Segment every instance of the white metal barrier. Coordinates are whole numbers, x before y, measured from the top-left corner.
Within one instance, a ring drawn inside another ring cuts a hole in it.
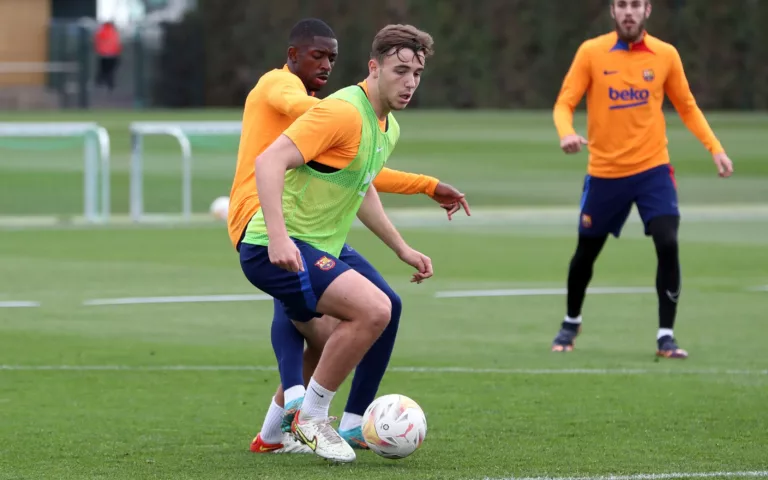
[[[145,219],[143,181],[144,174],[143,161],[143,137],[151,135],[162,135],[171,136],[177,139],[181,150],[182,174],[182,201],[181,214],[183,218],[190,219],[192,215],[192,152],[191,145],[188,135],[202,136],[207,135],[239,135],[241,131],[241,122],[223,121],[181,121],[179,122],[134,122],[130,124],[131,142],[130,187],[130,213],[132,221],[139,222]]]
[[[0,123],[0,137],[23,137],[32,138],[55,137],[84,137],[84,143],[84,218],[91,223],[107,222],[110,215],[110,139],[107,130],[95,123],[63,123],[51,122],[45,123],[21,122],[19,123]]]

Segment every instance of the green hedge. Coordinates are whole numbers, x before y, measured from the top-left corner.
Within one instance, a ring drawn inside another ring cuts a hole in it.
[[[366,73],[366,64],[372,38],[378,29],[391,22],[410,23],[431,33],[436,40],[436,54],[431,60],[415,102],[417,106],[440,108],[550,108],[575,51],[582,40],[612,29],[606,0],[381,0],[373,3],[356,0],[291,0],[269,1],[237,0],[199,0],[205,51],[205,104],[218,106],[241,105],[245,95],[262,73],[284,62],[288,30],[300,17],[313,16],[324,19],[335,31],[340,43],[340,53],[328,91],[361,80]],[[722,3],[709,0],[654,0],[649,32],[675,45],[680,50],[692,88],[703,108],[764,109],[768,106],[768,0],[731,0]]]

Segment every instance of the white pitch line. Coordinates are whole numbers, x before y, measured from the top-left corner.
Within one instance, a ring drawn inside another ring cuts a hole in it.
[[[39,307],[42,305],[38,302],[30,301],[0,301],[0,308],[30,308]]]
[[[677,479],[700,478],[725,477],[740,477],[745,478],[768,477],[768,471],[742,471],[738,472],[701,472],[687,473],[683,472],[675,473],[647,474],[619,475],[597,476],[569,477],[551,477],[547,476],[535,477],[507,477],[499,478],[485,477],[484,480],[664,480]]]
[[[193,213],[192,218],[185,218],[180,215],[147,215],[138,226],[129,215],[111,215],[107,224],[93,225],[80,216],[64,218],[53,216],[20,216],[14,217],[0,216],[0,228],[44,228],[56,230],[78,228],[128,228],[176,225],[184,227],[192,226],[221,228],[224,224],[207,213]],[[558,207],[473,207],[471,224],[458,223],[473,228],[480,226],[519,225],[573,225],[574,218],[578,219],[578,206],[569,205]],[[768,204],[734,204],[720,207],[708,205],[681,205],[681,212],[686,223],[762,222],[768,219]],[[391,221],[398,227],[418,228],[442,226],[446,226],[445,214],[442,210],[431,207],[425,208],[392,208],[386,209]],[[628,218],[628,223],[638,224],[642,221],[634,213]],[[356,219],[352,227],[364,228],[361,222]]]
[[[89,306],[104,306],[127,305],[154,304],[187,303],[231,302],[256,301],[261,301],[272,300],[271,296],[263,294],[245,294],[241,295],[210,295],[188,296],[141,297],[118,298],[104,299],[93,299],[84,301],[82,305]]]
[[[727,370],[705,369],[672,370],[656,369],[511,369],[456,367],[436,367],[394,366],[387,370],[391,372],[437,374],[491,374],[514,375],[734,375],[757,376],[768,375],[768,370]],[[276,366],[252,365],[154,365],[142,366],[120,365],[0,365],[0,370],[13,371],[188,371],[192,372],[205,371],[277,371]]]
[[[196,303],[229,302],[264,301],[272,300],[271,296],[264,294],[227,294],[223,295],[198,295],[115,298],[91,299],[81,302],[85,306],[109,306],[132,305]],[[564,295],[568,292],[563,288],[526,288],[520,289],[474,290],[440,291],[435,293],[435,298],[455,298],[527,296]],[[655,289],[651,287],[590,287],[586,293],[594,295],[605,294],[646,294],[655,293]],[[40,307],[40,302],[0,302],[0,308],[25,307]],[[747,290],[753,292],[768,291],[768,285],[748,288]]]
[[[107,306],[153,304],[190,303],[223,302],[258,301],[272,300],[271,296],[263,294],[246,294],[242,295],[203,295],[181,296],[115,298],[101,299],[92,299],[82,302],[86,306]],[[523,296],[546,295],[558,295],[565,294],[565,289],[518,289],[516,290],[470,290],[437,292],[436,297],[445,298],[491,296]],[[656,289],[641,287],[610,287],[602,288],[598,287],[590,289],[587,293],[599,294],[612,293],[616,294],[623,293],[627,294],[648,293],[653,293]]]
[[[567,294],[567,290],[563,288],[540,288],[536,289],[510,289],[488,290],[470,290],[446,291],[436,292],[435,297],[440,298],[495,297],[506,296],[531,296],[554,295],[563,295]],[[588,294],[635,294],[656,293],[655,288],[645,287],[594,287],[587,290]]]
[[[271,296],[263,294],[245,294],[243,295],[203,295],[181,296],[115,298],[86,300],[82,304],[86,306],[107,306],[153,304],[190,303],[224,302],[259,301],[273,300]],[[517,296],[556,295],[565,294],[565,289],[519,289],[515,290],[470,290],[437,292],[435,297],[442,298],[496,296]],[[656,289],[641,287],[613,287],[601,288],[589,289],[588,293],[598,294],[605,293],[624,293],[628,294],[645,293],[653,293]]]

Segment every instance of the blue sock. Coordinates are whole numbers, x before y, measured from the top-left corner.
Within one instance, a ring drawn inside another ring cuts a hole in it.
[[[294,325],[285,312],[283,306],[279,301],[274,300],[274,312],[271,330],[271,342],[277,361],[282,385],[284,390],[299,385],[303,386],[303,366],[304,338]]]
[[[382,288],[389,297],[392,305],[392,312],[390,322],[381,335],[365,355],[357,367],[355,371],[347,404],[344,411],[362,416],[367,408],[375,398],[380,384],[387,369],[396,339],[402,307],[401,301],[398,295],[385,284],[386,289]]]

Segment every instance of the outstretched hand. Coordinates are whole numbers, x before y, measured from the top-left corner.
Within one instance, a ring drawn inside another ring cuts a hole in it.
[[[470,208],[464,194],[451,185],[440,181],[435,189],[434,193],[431,198],[437,202],[446,211],[449,222],[452,218],[453,214],[454,214],[463,208],[467,215],[467,216],[471,216]]]

